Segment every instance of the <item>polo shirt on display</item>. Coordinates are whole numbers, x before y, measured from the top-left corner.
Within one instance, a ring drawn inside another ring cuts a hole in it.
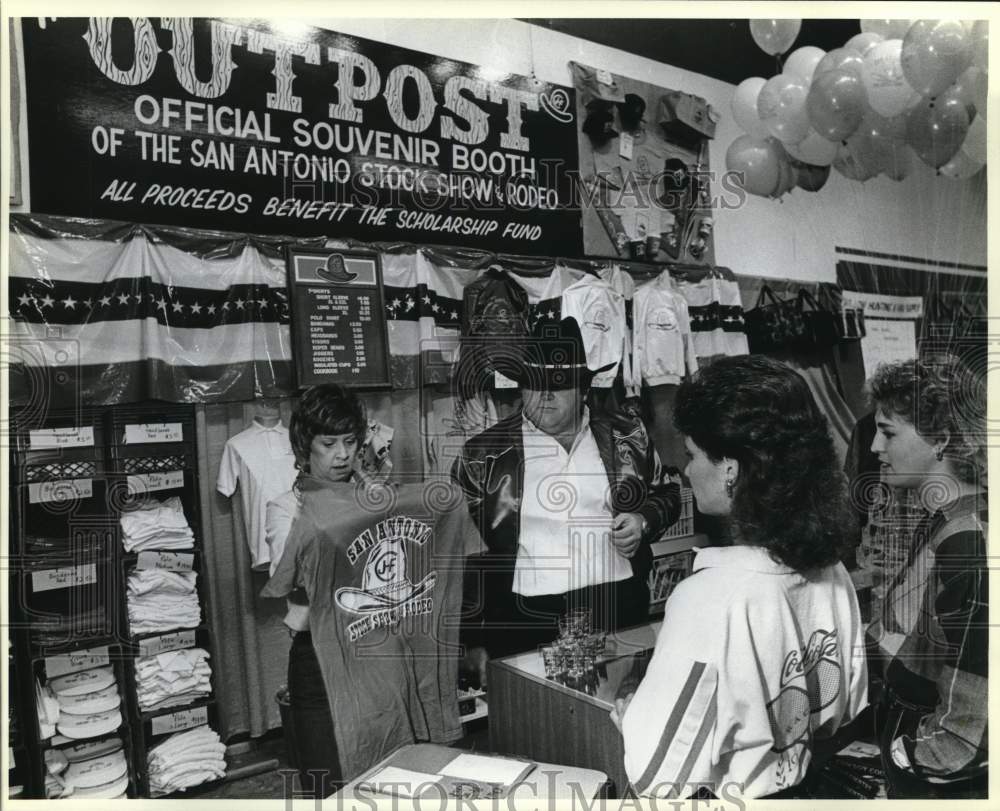
[[[463,566],[466,554],[482,548],[460,493],[449,483],[437,481],[419,485],[360,487],[352,483],[330,483],[307,478],[302,481],[302,505],[290,533],[282,559],[263,592],[263,596],[281,597],[304,585],[309,601],[309,626],[328,694],[343,777],[349,781],[402,745],[419,741],[451,743],[462,735],[456,694]]]
[[[227,497],[231,497],[239,485],[252,568],[266,571],[269,559],[265,537],[266,507],[267,503],[292,487],[296,476],[295,460],[287,429],[280,422],[272,427],[264,426],[255,419],[248,428],[227,441],[221,460],[216,490]]]

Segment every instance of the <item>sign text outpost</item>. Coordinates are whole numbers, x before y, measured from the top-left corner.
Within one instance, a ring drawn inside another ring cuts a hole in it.
[[[264,232],[459,243],[470,241],[496,249],[579,252],[579,213],[572,208],[576,153],[571,91],[520,76],[489,82],[475,66],[306,26],[176,18],[79,18],[24,22],[34,207],[37,211]],[[67,107],[81,111],[60,124],[52,98],[66,99]]]

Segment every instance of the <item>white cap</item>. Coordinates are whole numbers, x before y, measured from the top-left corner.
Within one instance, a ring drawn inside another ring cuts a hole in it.
[[[71,764],[62,777],[65,782],[76,789],[102,786],[119,779],[124,775],[127,776],[128,767],[124,752],[120,750],[114,753],[78,763]]]
[[[67,738],[76,739],[90,738],[116,731],[122,722],[122,716],[118,708],[106,712],[89,715],[73,715],[61,714],[57,726],[59,732]]]
[[[99,740],[86,741],[59,749],[69,763],[73,763],[123,750],[123,743],[120,737],[115,736]]]
[[[54,678],[47,683],[57,697],[82,695],[101,690],[116,682],[112,666],[106,666],[77,672]]]
[[[88,715],[102,712],[106,712],[119,706],[121,700],[117,684],[112,684],[104,689],[78,696],[59,696],[60,712],[75,715]]]
[[[110,782],[92,787],[86,788],[79,788],[74,791],[72,795],[73,799],[97,798],[116,798],[123,794],[127,789],[129,781],[128,774]]]

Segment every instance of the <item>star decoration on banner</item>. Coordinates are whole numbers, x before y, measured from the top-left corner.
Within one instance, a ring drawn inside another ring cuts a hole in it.
[[[452,310],[450,316],[452,320],[457,320],[458,318],[458,312],[454,310]]]
[[[111,297],[106,295],[99,300],[99,304],[103,307],[109,306],[111,301]]]
[[[92,297],[88,297],[83,303],[88,309],[92,309],[93,307],[93,299]]]
[[[75,307],[78,302],[72,298],[71,294],[65,299],[61,300],[61,304],[67,309],[71,309],[75,311]]]
[[[553,320],[556,318],[556,314],[554,310],[549,310],[547,314],[546,314],[548,319]]]
[[[42,309],[47,306],[51,308],[54,304],[54,301],[47,293],[43,298],[38,301]]]
[[[422,299],[422,301],[425,305],[429,305],[431,304],[431,300],[430,296],[425,294]]]
[[[245,303],[245,302],[242,298],[238,298],[235,302],[237,309],[241,310],[244,309]]]
[[[172,305],[173,312],[183,313],[183,304],[179,302],[174,302]]]
[[[263,310],[269,306],[269,302],[266,298],[258,299],[259,308]]]
[[[157,309],[162,309],[166,314],[167,303],[165,299],[161,297],[161,298],[156,301]]]
[[[222,310],[228,312],[230,308],[229,303],[227,300],[226,302],[224,302],[222,306]]]
[[[192,305],[190,305],[190,309],[192,313],[196,315],[200,314],[201,310],[203,309],[201,305],[197,301]]]
[[[434,303],[431,308],[434,313],[438,313],[439,312],[441,308],[440,307],[437,303]]]
[[[124,293],[117,296],[119,302],[123,305],[127,305],[130,297],[129,294]]]
[[[405,301],[405,307],[407,312],[411,311],[415,307],[415,302],[411,298],[407,297]]]
[[[21,307],[26,307],[30,303],[34,303],[34,298],[27,294],[23,294],[17,298]]]
[[[401,306],[401,301],[397,298],[391,302],[391,305],[394,310],[400,306]]]
[[[217,307],[213,304],[207,308],[207,313],[210,315],[214,315],[216,311]]]

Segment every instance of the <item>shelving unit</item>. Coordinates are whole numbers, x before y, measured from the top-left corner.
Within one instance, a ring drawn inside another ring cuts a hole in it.
[[[670,594],[679,582],[691,573],[693,558],[692,548],[704,544],[707,540],[706,536],[694,533],[694,514],[693,491],[688,487],[681,487],[681,512],[677,521],[663,533],[651,546],[653,557],[653,567],[648,580],[650,595],[650,617],[660,617],[663,613],[666,602]]]
[[[11,591],[12,645],[8,659],[12,703],[18,722],[17,748],[11,742],[23,798],[46,797],[46,751],[81,742],[58,734],[44,739],[39,725],[35,683],[46,684],[55,676],[111,665],[118,688],[122,721],[117,730],[96,735],[94,741],[120,736],[128,767],[128,797],[150,797],[147,751],[171,733],[203,724],[218,729],[214,669],[210,694],[185,705],[142,711],[138,701],[135,665],[138,656],[191,647],[205,648],[214,667],[212,637],[207,620],[193,407],[155,404],[34,414],[28,409],[12,414],[11,476],[12,480],[11,548],[16,558],[10,574]],[[197,595],[202,617],[194,628],[165,627],[150,634],[133,634],[128,620],[127,595],[128,574],[137,567],[198,571]],[[177,495],[195,539],[193,549],[124,551],[121,515],[145,498],[161,500]]]
[[[82,738],[69,738],[59,732],[45,738],[38,720],[36,684],[45,685],[56,677],[110,665],[116,679],[121,719],[117,729],[96,734],[94,740],[120,736],[127,764],[128,796],[135,796],[134,768],[131,757],[131,734],[125,701],[124,657],[119,612],[121,585],[117,565],[117,526],[108,514],[109,486],[106,463],[106,432],[102,413],[95,409],[35,414],[27,410],[11,414],[11,476],[12,482],[11,547],[16,557],[10,573],[12,658],[9,672],[18,719],[20,752],[15,754],[24,798],[46,797],[46,751],[79,743]]]
[[[201,524],[194,414],[190,407],[159,405],[155,407],[131,406],[115,408],[109,416],[109,467],[121,494],[117,504],[119,521],[123,513],[149,499],[164,501],[176,496],[180,500],[186,521],[194,536],[192,548],[173,549],[145,548],[141,551],[124,551],[124,537],[119,551],[120,573],[123,590],[122,608],[124,626],[127,630],[130,660],[126,678],[129,713],[131,721],[138,796],[152,797],[147,752],[170,735],[206,724],[214,729],[218,728],[216,694],[217,678],[211,632],[207,624],[207,605],[203,561],[203,532]],[[193,626],[165,623],[164,627],[136,634],[129,621],[127,590],[130,574],[137,569],[160,569],[177,572],[193,572],[197,574],[196,592],[201,613],[199,622]],[[181,705],[144,710],[140,705],[135,665],[139,657],[192,648],[207,650],[212,671],[210,695]]]

